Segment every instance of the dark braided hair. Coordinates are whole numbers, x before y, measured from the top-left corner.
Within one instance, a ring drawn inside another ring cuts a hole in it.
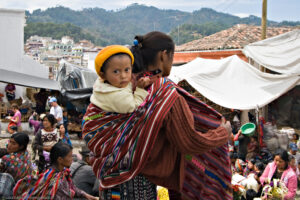
[[[168,54],[169,53],[173,53],[175,49],[175,45],[171,37],[162,32],[154,31],[155,32],[150,32],[143,36],[135,36],[135,39],[138,43],[131,47],[131,50],[134,56],[133,73],[136,73],[146,71],[148,66],[156,64],[156,57],[159,52],[166,50]]]

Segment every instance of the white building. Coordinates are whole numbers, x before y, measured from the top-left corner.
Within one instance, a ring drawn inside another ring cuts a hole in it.
[[[25,10],[20,10],[6,9],[0,8],[0,75],[0,82],[4,82],[1,84],[9,83],[13,83],[18,85],[41,88],[58,89],[58,83],[54,81],[48,80],[49,74],[49,69],[45,66],[34,60],[28,56],[24,52],[24,37],[25,15]],[[18,87],[17,92],[18,94]]]
[[[48,68],[33,60],[29,57],[25,55],[24,50],[24,34],[25,16],[25,12],[22,10],[0,9],[0,36],[1,34],[0,41],[0,69],[8,69],[11,71],[32,75],[34,74],[42,78],[48,78]]]
[[[74,40],[69,36],[63,36],[61,40],[62,44],[71,45],[75,44],[74,43]]]

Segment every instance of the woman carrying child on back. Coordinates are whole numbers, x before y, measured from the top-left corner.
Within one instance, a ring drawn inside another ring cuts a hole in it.
[[[111,199],[116,196],[121,199],[156,199],[156,184],[171,190],[176,190],[176,195],[191,194],[191,189],[184,188],[184,183],[195,179],[189,179],[193,172],[202,180],[196,181],[198,196],[209,196],[220,197],[224,199],[231,199],[230,164],[225,144],[231,133],[231,125],[215,111],[208,107],[166,78],[171,72],[175,44],[169,36],[160,32],[151,32],[144,36],[136,36],[134,43],[133,53],[121,46],[111,46],[104,49],[97,55],[95,62],[96,71],[101,78],[95,83],[91,103],[88,107],[84,117],[82,131],[87,145],[94,155],[91,160],[94,172],[99,180],[101,199]],[[208,170],[202,158],[196,156],[199,154],[213,160],[209,174],[213,174],[213,180],[204,173]],[[133,72],[138,73],[137,84],[136,91],[131,83],[131,68],[134,62]],[[190,175],[184,166],[188,164],[192,165],[193,160],[202,169],[195,167]],[[206,187],[211,186],[212,190],[203,189],[200,183],[204,182]],[[222,170],[215,170],[215,162],[219,166],[223,166]],[[186,154],[191,154],[186,158]]]

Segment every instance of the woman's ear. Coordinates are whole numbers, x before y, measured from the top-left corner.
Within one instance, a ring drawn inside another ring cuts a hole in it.
[[[19,150],[23,150],[24,149],[24,145],[20,145],[19,148]]]
[[[167,58],[165,57],[169,55],[168,54],[167,50],[164,50],[159,52],[160,53],[161,61],[163,61]]]
[[[63,158],[62,157],[58,157],[57,162],[57,164],[61,164],[63,162]]]

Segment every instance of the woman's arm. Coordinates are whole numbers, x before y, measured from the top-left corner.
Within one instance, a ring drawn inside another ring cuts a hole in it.
[[[97,200],[100,198],[98,198],[86,193],[85,191],[84,193],[84,197],[89,200]]]
[[[293,176],[288,179],[288,183],[287,185],[288,191],[287,195],[285,195],[284,199],[287,200],[294,199],[296,194],[297,188],[297,176],[295,175]]]
[[[75,191],[75,195],[77,198],[81,198],[83,197],[89,200],[98,200],[98,198],[91,195],[87,193],[75,186],[73,182],[72,181],[73,187],[73,188]]]
[[[200,153],[220,146],[226,143],[230,137],[230,133],[223,127],[219,127],[215,129],[209,130],[205,133],[200,132],[195,130],[194,122],[194,118],[192,113],[184,98],[181,95],[176,101],[172,107],[167,115],[165,120],[166,132],[168,138],[171,143],[177,147],[180,152],[185,153]]]
[[[11,121],[15,123],[17,123],[19,121],[19,117],[17,116],[10,118],[10,122]]]
[[[265,183],[265,179],[269,177],[268,176],[270,169],[270,165],[273,163],[269,163],[265,169],[263,173],[260,178],[260,182],[263,186]]]

